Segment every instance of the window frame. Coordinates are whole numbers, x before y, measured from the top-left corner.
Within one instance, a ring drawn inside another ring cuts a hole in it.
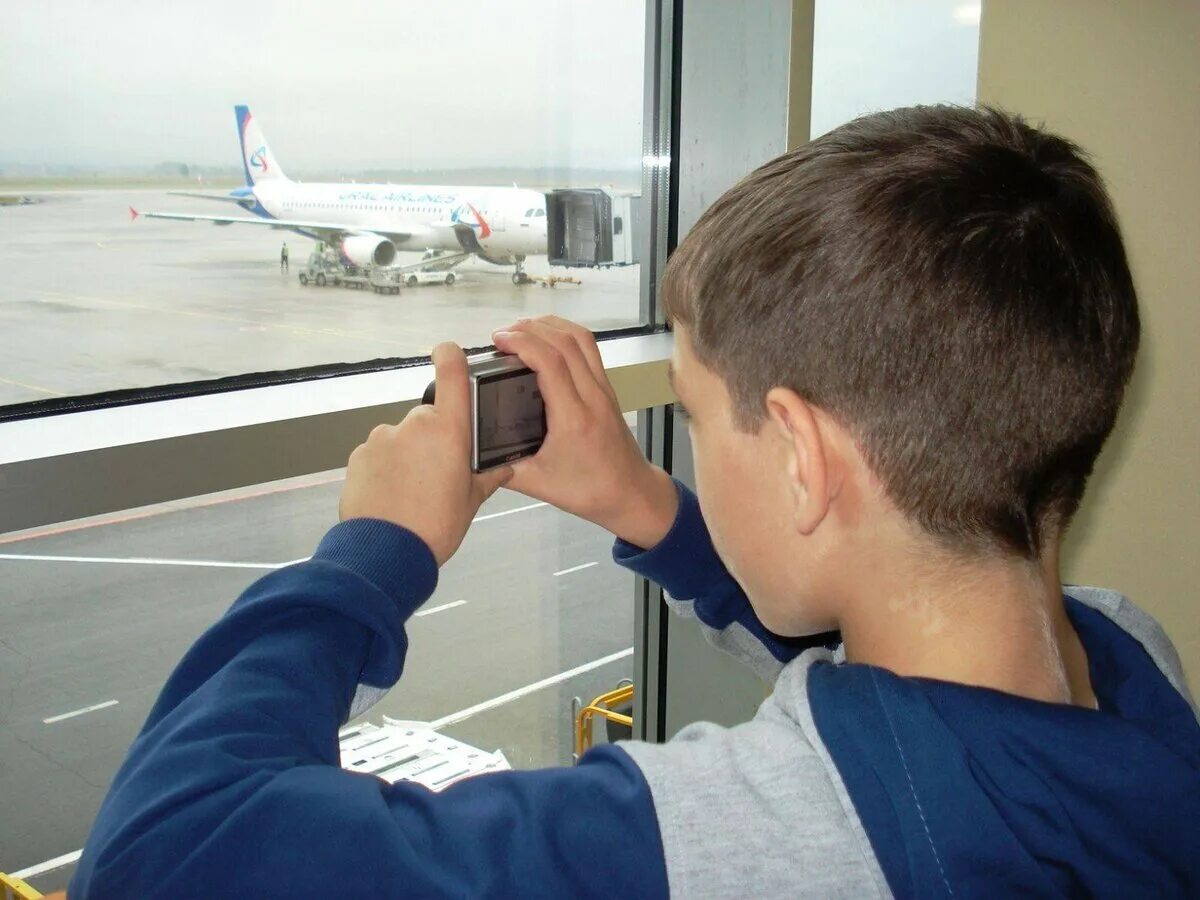
[[[0,424],[0,534],[339,468],[376,424],[400,421],[420,400],[434,373],[430,363],[394,370],[138,404]],[[602,357],[624,411],[634,411],[673,402],[665,371],[674,340],[667,332],[600,341]]]

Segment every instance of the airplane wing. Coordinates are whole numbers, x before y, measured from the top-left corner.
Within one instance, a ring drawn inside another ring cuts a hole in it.
[[[180,196],[199,199],[220,201],[239,204],[245,202],[253,202],[253,196],[239,196],[228,194],[219,194],[195,192],[191,191],[172,190],[166,192],[174,196]]]
[[[291,230],[310,236],[316,236],[329,241],[336,241],[348,235],[361,234],[376,234],[393,241],[405,241],[424,228],[416,228],[409,230],[384,230],[317,220],[301,220],[237,216],[209,215],[156,212],[142,212],[130,207],[133,218],[140,216],[179,221],[207,221],[217,225],[242,224],[264,226],[279,230]]]

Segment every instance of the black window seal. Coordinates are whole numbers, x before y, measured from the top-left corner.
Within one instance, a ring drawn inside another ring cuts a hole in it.
[[[250,373],[205,380],[162,385],[145,388],[125,388],[89,394],[24,402],[0,407],[0,423],[40,418],[201,396],[348,376],[395,370],[430,364],[429,356],[380,358],[354,363],[337,363],[268,372]],[[648,324],[597,332],[597,341],[661,333],[666,328]],[[464,348],[469,355],[495,349],[490,345]]]

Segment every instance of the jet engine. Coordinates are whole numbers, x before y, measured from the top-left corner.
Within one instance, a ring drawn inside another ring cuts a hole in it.
[[[374,265],[381,266],[390,266],[396,258],[396,247],[391,241],[379,235],[367,233],[349,236],[343,239],[341,246],[342,253],[353,265],[364,266]]]

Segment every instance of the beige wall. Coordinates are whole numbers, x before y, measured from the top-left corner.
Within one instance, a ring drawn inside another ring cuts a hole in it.
[[[1121,588],[1161,621],[1181,653],[1194,693],[1200,688],[1200,1],[1177,0],[984,0],[978,81],[979,99],[1019,113],[1071,138],[1091,152],[1110,189],[1120,218],[1141,302],[1143,342],[1135,377],[1116,431],[1098,465],[1082,509],[1067,539],[1064,579]]]

